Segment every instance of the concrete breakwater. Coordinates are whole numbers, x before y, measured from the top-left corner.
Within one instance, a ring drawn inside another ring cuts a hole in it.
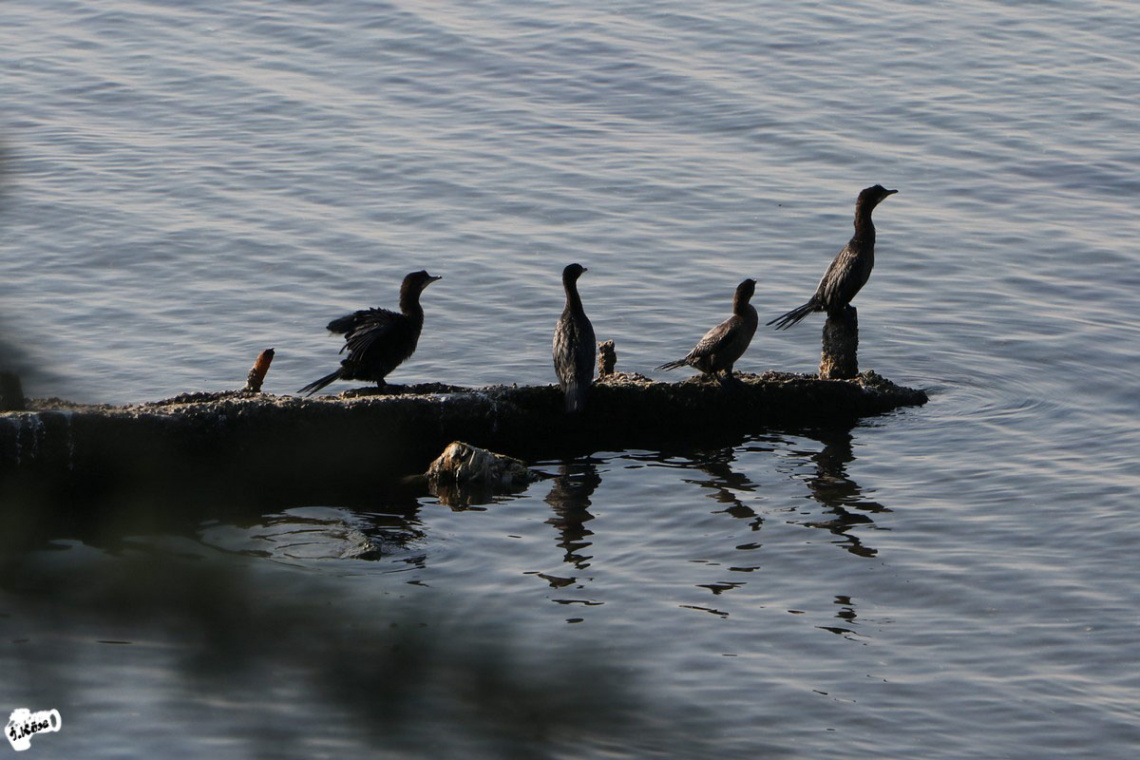
[[[422,473],[450,442],[459,440],[528,460],[627,448],[656,448],[763,431],[767,428],[850,426],[857,419],[927,402],[925,391],[901,387],[869,371],[849,380],[823,380],[813,376],[769,372],[762,375],[741,375],[741,383],[726,387],[696,377],[677,383],[657,383],[640,376],[617,373],[593,385],[585,413],[566,415],[562,393],[554,386],[466,388],[440,385],[391,386],[383,392],[364,389],[326,397],[271,396],[246,391],[186,394],[162,401],[121,406],[79,405],[57,400],[28,400],[26,411],[0,413],[0,493],[56,493],[86,500],[125,488],[158,489],[167,497],[271,504],[275,498],[297,503],[307,498],[359,500],[410,474]]]

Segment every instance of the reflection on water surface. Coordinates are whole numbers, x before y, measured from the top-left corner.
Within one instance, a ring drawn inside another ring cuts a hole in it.
[[[853,460],[849,432],[758,439],[694,451],[610,453],[536,466],[546,476],[525,492],[474,505],[448,506],[424,491],[390,504],[396,509],[314,506],[258,515],[249,508],[218,504],[209,519],[129,522],[138,505],[116,512],[104,498],[90,508],[105,511],[104,520],[62,521],[35,532],[36,541],[6,548],[2,596],[9,611],[0,624],[14,643],[3,659],[57,702],[83,701],[91,688],[131,661],[147,670],[140,696],[193,713],[206,710],[218,692],[247,693],[243,720],[249,747],[276,748],[285,740],[314,741],[294,726],[301,704],[317,704],[328,725],[354,725],[347,742],[383,740],[412,751],[430,735],[441,711],[457,721],[449,742],[516,752],[564,733],[580,743],[628,742],[646,727],[643,710],[667,714],[678,707],[642,687],[628,666],[641,655],[605,650],[609,626],[642,628],[652,649],[656,622],[690,610],[724,620],[762,608],[746,595],[764,574],[764,537],[772,520],[819,527],[821,521],[786,520],[788,504],[808,494],[823,514],[870,509],[842,468]],[[845,635],[856,628],[854,605],[848,597],[835,597],[840,623],[818,626]],[[650,500],[627,499],[627,490],[651,472],[655,482]],[[862,544],[835,520],[825,526],[846,549]],[[658,726],[651,742],[686,743],[675,731]],[[123,648],[109,661],[91,647],[110,642]],[[519,640],[519,628],[545,630],[541,640]],[[556,633],[566,623],[583,625],[584,636]],[[501,588],[484,580],[500,574],[511,578]],[[541,590],[519,584],[530,576],[542,580]],[[512,611],[509,629],[499,619],[504,604]],[[436,711],[430,721],[413,704]],[[51,666],[43,657],[68,652]],[[680,586],[707,596],[693,599]],[[291,697],[274,697],[287,684]],[[65,516],[75,505],[56,505]]]

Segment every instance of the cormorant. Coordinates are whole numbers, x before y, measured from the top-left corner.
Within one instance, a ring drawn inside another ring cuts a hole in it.
[[[300,389],[299,393],[310,395],[337,380],[358,380],[373,381],[383,388],[388,374],[414,353],[423,325],[424,313],[419,301],[421,292],[429,285],[440,278],[421,270],[407,275],[401,285],[399,301],[400,313],[378,308],[361,310],[334,320],[326,326],[332,333],[345,334],[345,344],[340,351],[349,351],[339,369]]]
[[[706,374],[714,374],[724,371],[726,380],[731,379],[733,365],[743,354],[750,344],[758,325],[758,315],[749,302],[755,291],[756,282],[752,279],[746,279],[737,286],[733,301],[733,315],[706,333],[694,348],[682,359],[661,365],[658,369],[669,370],[688,365]]]
[[[562,278],[566,299],[565,307],[556,325],[553,340],[553,358],[556,373],[565,396],[565,407],[567,412],[583,411],[589,387],[593,380],[596,354],[595,335],[592,325],[585,313],[577,288],[577,280],[587,269],[576,262],[564,268]]]
[[[898,192],[877,185],[861,190],[856,202],[854,223],[855,233],[848,243],[833,260],[820,281],[814,294],[808,302],[765,324],[776,324],[776,329],[785,329],[795,324],[812,312],[825,311],[830,315],[839,315],[866,283],[874,265],[875,228],[872,222],[872,211],[883,199]]]

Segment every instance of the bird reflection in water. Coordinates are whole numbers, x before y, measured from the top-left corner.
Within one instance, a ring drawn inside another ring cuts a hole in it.
[[[835,617],[842,621],[838,624],[830,626],[821,625],[816,627],[840,636],[849,637],[860,635],[854,629],[857,616],[852,598],[844,595],[837,595],[834,600],[835,604],[840,606],[840,610],[835,613]]]
[[[712,492],[709,496],[725,507],[718,511],[734,518],[748,521],[751,531],[759,531],[764,519],[741,500],[738,494],[757,491],[757,486],[747,476],[732,469],[732,464],[736,459],[736,449],[732,447],[724,447],[695,454],[690,465],[710,476],[706,479],[688,479],[684,481],[707,489]]]
[[[865,498],[861,487],[847,475],[847,464],[855,460],[852,444],[853,437],[849,429],[812,431],[809,436],[823,444],[822,450],[809,456],[817,471],[805,480],[812,497],[833,515],[830,519],[815,520],[803,523],[808,526],[827,530],[844,541],[840,544],[848,551],[860,557],[875,557],[878,552],[859,537],[849,532],[855,526],[874,527],[874,522],[867,513],[878,513],[889,512],[888,508],[877,502]]]
[[[601,482],[596,463],[589,460],[577,460],[559,465],[559,474],[553,480],[553,485],[545,500],[553,509],[554,515],[546,521],[558,531],[558,546],[565,552],[564,561],[579,570],[589,567],[592,556],[581,553],[593,543],[589,539],[594,533],[585,526],[594,516],[588,511],[591,504],[590,497]]]

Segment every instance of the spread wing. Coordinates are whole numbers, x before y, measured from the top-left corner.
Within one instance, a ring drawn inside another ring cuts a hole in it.
[[[384,341],[391,335],[405,328],[406,319],[403,315],[386,312],[384,318],[360,322],[346,334],[346,342],[340,352],[348,351],[350,357],[361,357],[376,341]]]
[[[385,309],[373,308],[365,310],[360,310],[332,321],[326,326],[329,331],[339,334],[348,334],[368,324],[380,324],[394,320],[403,315]]]
[[[346,342],[341,349],[341,353],[348,351],[350,356],[359,356],[378,340],[382,340],[387,335],[399,329],[399,325],[406,319],[402,314],[378,308],[360,310],[332,321],[327,325],[327,329],[332,332],[345,335]]]

